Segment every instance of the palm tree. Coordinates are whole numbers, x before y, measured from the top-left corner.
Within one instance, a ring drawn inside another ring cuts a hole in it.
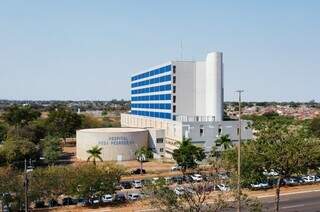
[[[101,153],[102,149],[102,148],[98,146],[93,146],[91,149],[87,150],[87,152],[89,155],[89,156],[87,160],[88,161],[92,160],[91,159],[93,160],[93,164],[96,165],[96,159],[98,159],[102,162],[103,161],[100,155],[103,153]]]
[[[135,155],[137,158],[137,159],[140,163],[140,174],[142,174],[143,166],[143,162],[148,159],[149,153],[148,154],[148,149],[146,147],[142,147],[138,149],[137,149],[135,153]]]
[[[222,150],[226,150],[231,148],[233,146],[228,134],[224,135],[222,135],[216,140],[216,144],[218,144],[220,146],[222,146]]]

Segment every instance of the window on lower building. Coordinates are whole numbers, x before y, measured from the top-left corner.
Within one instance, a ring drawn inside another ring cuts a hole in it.
[[[176,103],[176,96],[173,96],[173,103]]]
[[[173,86],[173,93],[176,93],[176,86]]]
[[[222,129],[220,127],[218,130],[218,135],[220,136],[222,132]]]
[[[163,152],[163,148],[160,148],[159,151],[162,152]]]
[[[175,75],[176,71],[176,66],[173,66],[173,72]]]
[[[156,141],[158,143],[163,143],[164,139],[162,138],[157,138]]]
[[[201,138],[204,134],[204,126],[202,125],[200,125],[200,136]]]
[[[173,113],[177,112],[176,111],[176,105],[173,105]]]
[[[173,83],[176,83],[176,76],[173,76]]]

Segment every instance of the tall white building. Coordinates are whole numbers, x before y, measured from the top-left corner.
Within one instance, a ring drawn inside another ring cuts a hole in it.
[[[177,120],[189,117],[197,117],[200,119],[208,119],[218,121],[223,120],[223,70],[222,53],[218,52],[208,54],[206,61],[172,61],[146,70],[141,73],[131,76],[131,98],[132,108],[131,113],[137,115]]]
[[[207,153],[209,152],[217,139],[224,134],[228,134],[232,140],[237,141],[237,134],[239,130],[237,121],[223,121],[224,111],[223,60],[223,54],[220,52],[213,52],[208,54],[205,61],[171,61],[145,70],[131,77],[131,113],[121,115],[121,123],[123,127],[132,127],[151,128],[161,130],[162,138],[157,138],[163,141],[158,148],[155,140],[149,144],[159,156],[169,156],[178,145],[181,141],[183,137],[191,138],[193,143],[203,147]],[[248,139],[252,137],[252,131],[247,127],[248,122],[244,121],[242,125],[242,134],[244,139]]]

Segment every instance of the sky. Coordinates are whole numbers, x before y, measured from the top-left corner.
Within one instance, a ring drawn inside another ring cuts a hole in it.
[[[243,101],[320,101],[320,1],[314,0],[251,1],[179,0],[89,0],[0,0],[0,99],[21,100],[93,100],[130,99],[130,75],[152,66],[180,58],[181,52],[185,60],[204,60],[208,52],[219,51],[224,52],[224,68],[225,100],[230,101],[236,100],[235,90],[244,89]],[[182,42],[182,52],[180,47]]]

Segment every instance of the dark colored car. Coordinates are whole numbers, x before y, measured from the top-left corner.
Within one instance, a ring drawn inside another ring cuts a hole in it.
[[[145,169],[142,169],[138,168],[133,170],[132,169],[131,174],[141,174],[142,171],[142,174],[146,174],[146,173]]]
[[[48,206],[50,207],[54,207],[59,206],[58,201],[54,199],[52,199],[48,201]]]
[[[184,180],[183,176],[174,176],[173,178],[172,176],[172,181],[178,183],[178,184],[182,184],[183,180]]]
[[[77,205],[81,206],[85,206],[89,205],[89,204],[88,200],[83,198],[79,198],[77,202]]]
[[[115,195],[115,201],[118,202],[125,202],[127,200],[124,193],[119,193]]]
[[[131,189],[132,187],[132,183],[128,181],[124,181],[120,183],[123,188],[126,189]]]
[[[45,208],[46,206],[45,207],[45,202],[43,201],[36,201],[35,204],[35,208]]]
[[[63,198],[62,203],[62,205],[73,205],[77,204],[76,200],[75,200],[70,197],[65,197],[67,198]]]
[[[193,180],[191,176],[189,175],[185,175],[184,177],[183,175],[183,180],[187,182],[192,182]]]

